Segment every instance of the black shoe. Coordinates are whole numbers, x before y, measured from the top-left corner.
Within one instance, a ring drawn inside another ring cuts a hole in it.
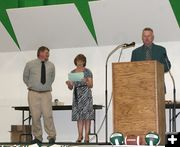
[[[49,144],[52,144],[50,145],[55,144],[55,139],[54,138],[50,138],[49,140]]]
[[[35,138],[35,139],[31,141],[31,144],[36,144],[41,145],[42,143],[43,142],[39,140]]]

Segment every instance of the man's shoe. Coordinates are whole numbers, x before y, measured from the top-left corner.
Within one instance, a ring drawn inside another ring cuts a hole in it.
[[[42,141],[39,140],[35,138],[35,139],[31,141],[31,144],[38,144],[38,145],[42,144]]]
[[[55,144],[55,139],[54,138],[50,138],[49,140],[49,144],[52,144],[50,145]]]

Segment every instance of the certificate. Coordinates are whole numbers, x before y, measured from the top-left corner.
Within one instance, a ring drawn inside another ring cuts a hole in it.
[[[69,73],[68,76],[68,80],[73,81],[81,81],[84,77],[84,73],[82,72],[78,72],[76,73]]]

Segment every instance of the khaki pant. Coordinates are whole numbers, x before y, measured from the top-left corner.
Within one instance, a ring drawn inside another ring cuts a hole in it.
[[[51,92],[39,92],[31,91],[31,89],[28,93],[28,101],[31,114],[32,118],[32,133],[35,138],[41,141],[43,140],[42,135],[41,117],[41,116],[43,117],[44,125],[45,130],[48,135],[48,141],[50,138],[54,138],[55,140],[56,134],[55,127],[54,125],[52,113],[52,97]]]

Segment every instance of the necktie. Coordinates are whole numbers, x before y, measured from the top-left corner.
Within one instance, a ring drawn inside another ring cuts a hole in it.
[[[146,51],[146,60],[151,60],[152,59],[151,48],[149,47],[145,47]]]
[[[44,61],[42,61],[41,68],[41,83],[44,84],[46,83],[46,69]]]

